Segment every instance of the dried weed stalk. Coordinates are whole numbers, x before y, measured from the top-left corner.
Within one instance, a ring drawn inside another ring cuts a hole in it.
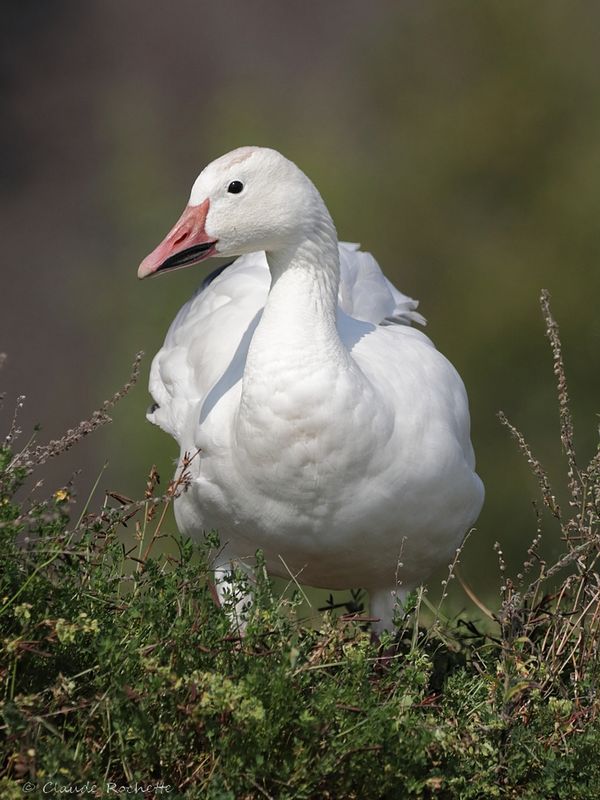
[[[130,376],[126,383],[109,399],[104,402],[100,409],[95,410],[89,418],[80,422],[76,427],[68,430],[60,439],[52,440],[46,444],[34,446],[32,442],[28,443],[21,451],[15,454],[9,466],[9,470],[23,470],[29,475],[36,467],[46,463],[49,459],[64,453],[83,438],[98,428],[110,422],[111,418],[108,413],[117,403],[127,395],[138,380],[141,360],[144,352],[140,351],[136,355],[132,365]],[[24,397],[20,397],[17,402],[17,406],[12,424],[6,440],[7,445],[11,444],[20,432],[17,427],[17,412],[23,405]]]
[[[500,413],[500,419],[516,441],[538,482],[544,505],[558,523],[567,551],[550,567],[538,554],[542,535],[542,515],[538,511],[538,529],[516,581],[503,577],[501,609],[496,616],[502,632],[504,700],[508,706],[519,702],[525,710],[527,690],[536,689],[549,696],[569,683],[580,703],[590,702],[595,690],[600,640],[600,572],[598,566],[600,554],[600,447],[586,468],[579,467],[574,441],[574,431],[558,325],[551,314],[549,293],[545,290],[541,293],[540,303],[552,352],[557,388],[561,441],[567,462],[568,512],[559,507],[546,472],[534,455],[523,434]]]

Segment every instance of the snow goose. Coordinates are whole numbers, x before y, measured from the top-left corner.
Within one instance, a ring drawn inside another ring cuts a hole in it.
[[[424,321],[416,310],[417,303],[399,292],[383,275],[373,257],[337,240],[335,226],[316,187],[296,165],[272,149],[244,146],[210,163],[194,182],[187,208],[163,241],[141,262],[137,276],[144,278],[196,264],[212,256],[236,257],[237,261],[210,276],[176,316],[151,367],[150,390],[155,401],[147,417],[179,442],[181,453],[200,451],[191,466],[191,486],[175,503],[176,520],[182,533],[199,539],[209,529],[218,530],[223,547],[218,560],[218,589],[222,597],[233,563],[247,563],[260,547],[270,572],[285,577],[289,569],[302,583],[333,589],[363,587],[369,590],[376,631],[390,627],[399,580],[402,594],[420,584],[436,567],[447,563],[480,512],[485,491],[474,469],[467,396],[461,377],[427,337],[409,323]]]

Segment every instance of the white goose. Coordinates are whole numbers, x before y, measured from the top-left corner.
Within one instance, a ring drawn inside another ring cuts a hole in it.
[[[284,577],[290,569],[303,584],[332,588],[364,587],[370,591],[371,614],[381,620],[374,629],[390,628],[399,580],[402,594],[418,585],[439,565],[447,563],[481,510],[484,490],[474,468],[467,397],[459,374],[424,334],[410,327],[411,321],[423,322],[415,301],[401,294],[383,275],[372,256],[337,240],[335,226],[317,189],[297,166],[272,149],[244,146],[212,162],[196,178],[186,210],[161,244],[139,265],[139,278],[197,263],[213,255],[241,257],[218,274],[212,275],[177,315],[151,367],[150,387],[155,403],[147,418],[175,437],[183,453],[201,450],[192,463],[192,485],[175,503],[177,523],[184,534],[198,538],[206,530],[217,529],[224,547],[217,565],[221,595],[233,562],[242,563],[262,548],[270,572]]]

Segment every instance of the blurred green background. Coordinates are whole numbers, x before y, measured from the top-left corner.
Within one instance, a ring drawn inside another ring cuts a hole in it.
[[[23,0],[4,6],[1,37],[1,148],[2,287],[0,347],[10,358],[1,376],[6,395],[5,427],[17,393],[28,395],[20,427],[42,422],[44,439],[85,417],[125,379],[135,351],[146,350],[142,383],[116,410],[114,423],[48,468],[47,485],[61,485],[79,468],[78,491],[83,496],[108,458],[100,486],[140,497],[152,462],[166,479],[177,454],[174,441],[145,422],[147,372],[170,321],[206,272],[201,266],[155,282],[136,282],[136,265],[170,228],[186,202],[192,181],[207,162],[239,144],[259,144],[277,148],[300,165],[319,187],[343,239],[362,242],[401,289],[420,300],[431,338],[459,369],[469,392],[478,469],[487,487],[486,505],[465,555],[463,573],[481,595],[495,594],[500,581],[492,544],[499,540],[511,565],[519,563],[535,530],[536,483],[495,414],[501,408],[521,428],[559,486],[565,469],[560,449],[551,360],[538,307],[539,289],[548,287],[562,331],[582,462],[596,449],[600,380],[600,235],[600,5],[589,2],[420,2],[333,0],[327,3],[225,0],[218,2],[115,0]],[[546,550],[558,547],[548,532]]]

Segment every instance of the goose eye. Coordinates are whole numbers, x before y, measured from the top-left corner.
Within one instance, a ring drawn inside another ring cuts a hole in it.
[[[229,193],[236,194],[240,193],[243,190],[244,186],[242,182],[238,180],[233,180],[229,185],[227,190]]]

